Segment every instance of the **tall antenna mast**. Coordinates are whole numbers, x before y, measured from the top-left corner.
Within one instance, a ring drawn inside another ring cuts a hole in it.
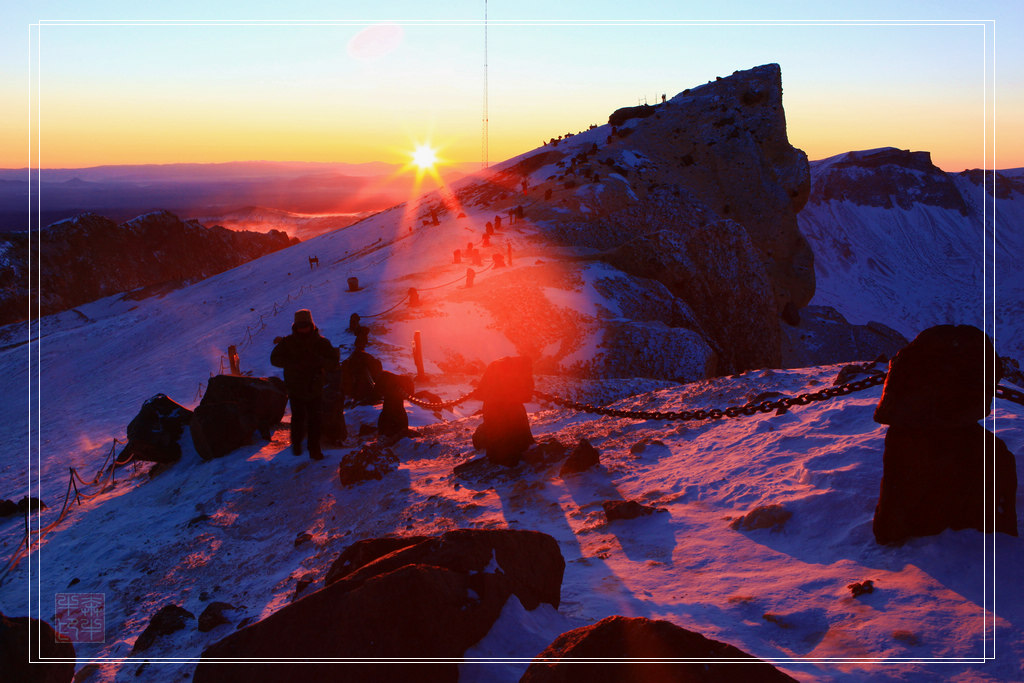
[[[484,87],[483,104],[482,127],[482,146],[481,150],[482,162],[482,168],[487,168],[489,165],[489,133],[488,128],[489,124],[488,111],[488,54],[487,31],[487,0],[484,0],[484,8],[485,12],[484,23]]]

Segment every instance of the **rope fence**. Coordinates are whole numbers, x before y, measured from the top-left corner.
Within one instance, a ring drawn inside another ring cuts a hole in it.
[[[38,548],[41,544],[44,536],[64,521],[70,512],[72,503],[76,503],[80,506],[86,501],[94,499],[115,485],[116,468],[135,462],[134,453],[122,461],[116,458],[116,445],[126,443],[114,438],[102,464],[91,480],[84,480],[75,467],[68,467],[68,482],[62,507],[56,519],[33,532],[30,528],[29,520],[32,513],[31,507],[26,511],[25,522],[25,532],[8,563],[0,573],[0,586],[25,556],[31,554],[33,545]],[[84,493],[78,488],[79,484],[84,487],[99,486],[100,488],[92,493]],[[112,463],[107,467],[108,462]]]

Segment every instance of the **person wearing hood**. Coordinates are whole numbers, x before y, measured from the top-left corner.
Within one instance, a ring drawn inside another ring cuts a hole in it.
[[[320,443],[321,421],[321,404],[326,370],[339,362],[339,351],[323,336],[315,325],[309,309],[301,309],[295,313],[292,333],[279,341],[271,353],[271,364],[284,370],[284,378],[291,406],[292,416],[290,436],[292,450],[295,455],[301,455],[303,451],[302,441],[306,438],[310,458],[316,460],[323,459]]]

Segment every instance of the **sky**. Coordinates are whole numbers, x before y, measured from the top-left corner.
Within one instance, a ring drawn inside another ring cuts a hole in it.
[[[32,2],[6,9],[0,35],[0,167],[68,168],[111,164],[238,161],[405,162],[417,144],[431,143],[444,161],[493,163],[539,146],[544,139],[603,123],[617,107],[652,102],[730,73],[773,61],[781,65],[790,141],[815,160],[850,150],[888,146],[929,151],[942,169],[1024,167],[1024,49],[1014,37],[1024,26],[1024,10],[1016,2],[869,2],[837,7],[801,2],[774,3],[770,12],[754,2],[696,3],[572,1],[560,3],[488,1],[485,57],[484,1],[458,0],[429,6],[412,2],[201,3],[185,1],[166,8],[125,2]],[[487,145],[483,143],[485,93],[487,108]]]

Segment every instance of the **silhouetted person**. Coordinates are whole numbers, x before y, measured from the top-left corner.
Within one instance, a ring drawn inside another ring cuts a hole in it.
[[[308,309],[301,309],[295,313],[292,333],[277,343],[271,354],[271,364],[284,370],[284,377],[291,406],[292,416],[290,435],[292,450],[296,456],[302,453],[302,442],[306,437],[310,457],[315,460],[323,459],[320,443],[322,397],[326,370],[339,362],[339,352],[318,330]]]

